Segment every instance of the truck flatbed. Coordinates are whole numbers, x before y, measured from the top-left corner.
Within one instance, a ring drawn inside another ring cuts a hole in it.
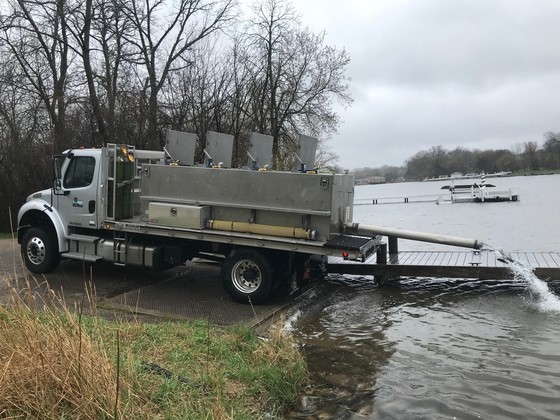
[[[179,238],[197,241],[205,241],[228,244],[233,243],[244,246],[314,254],[337,257],[343,257],[343,252],[351,253],[351,259],[365,261],[375,252],[380,242],[379,237],[365,237],[350,235],[339,235],[328,241],[297,239],[247,233],[218,231],[209,229],[198,229],[180,228],[157,225],[141,220],[141,216],[137,216],[115,222],[107,221],[106,226],[110,226],[110,230],[135,234],[154,235],[175,238]]]

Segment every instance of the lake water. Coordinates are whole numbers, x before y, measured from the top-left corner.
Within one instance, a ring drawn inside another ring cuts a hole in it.
[[[492,281],[406,278],[378,288],[367,276],[329,276],[329,299],[324,306],[308,309],[296,314],[289,323],[306,356],[311,374],[311,384],[289,416],[293,418],[402,419],[560,419],[560,301],[553,295],[547,305],[542,305],[536,292],[523,280]],[[366,205],[355,207],[353,221],[374,225],[473,238],[506,251],[560,251],[560,174],[535,177],[517,177],[487,180],[499,187],[518,186],[520,202],[478,204],[474,203],[437,205],[433,202]],[[444,182],[420,182],[356,187],[355,196],[358,203],[365,199],[438,194]],[[400,240],[399,250],[452,249],[445,246]],[[552,292],[560,295],[560,286],[551,285]]]

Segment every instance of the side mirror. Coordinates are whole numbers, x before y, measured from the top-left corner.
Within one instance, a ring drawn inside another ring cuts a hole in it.
[[[54,162],[53,163],[55,179],[56,181],[60,181],[61,178],[62,159],[58,156],[54,158]],[[60,186],[60,182],[59,183],[59,188]]]
[[[54,177],[53,188],[55,195],[60,195],[58,194],[62,189],[62,167],[63,163],[67,156],[63,155],[58,155],[53,158],[53,167]],[[70,191],[64,191],[64,195],[68,195]]]

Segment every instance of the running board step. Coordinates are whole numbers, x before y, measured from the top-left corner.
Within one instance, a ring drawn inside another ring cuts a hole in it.
[[[104,258],[101,256],[94,255],[84,254],[77,252],[65,252],[67,253],[62,253],[61,256],[65,258],[84,261],[91,262],[95,262],[100,260]]]

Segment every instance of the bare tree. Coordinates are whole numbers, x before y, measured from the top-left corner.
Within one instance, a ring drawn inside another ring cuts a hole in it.
[[[242,58],[246,54],[240,49],[245,48],[236,40],[232,48],[228,68],[233,76],[232,85],[232,90],[229,96],[231,129],[230,132],[234,137],[234,161],[237,166],[241,166],[246,160],[246,153],[248,149],[250,132],[253,131],[251,116],[247,111],[251,98],[251,73],[248,68],[244,65]]]
[[[537,169],[539,165],[538,164],[537,154],[538,148],[538,143],[534,141],[528,141],[523,144],[524,148],[523,155],[527,169]]]
[[[301,27],[289,0],[265,0],[262,4],[254,7],[255,16],[246,37],[247,49],[246,66],[252,70],[252,105],[249,111],[253,116],[255,125],[260,132],[274,136],[274,156],[286,155],[280,149],[293,147],[297,133],[305,132],[315,136],[327,135],[335,131],[339,122],[337,114],[333,110],[334,101],[347,105],[351,103],[345,71],[349,61],[349,56],[344,50],[340,51],[325,44],[324,34],[315,34]]]
[[[544,136],[545,140],[543,146],[546,151],[552,153],[559,154],[560,156],[560,133],[551,132],[547,132]]]
[[[72,59],[68,41],[69,34],[66,13],[67,4],[65,0],[47,0],[40,2],[32,0],[14,0],[10,5],[10,13],[0,19],[1,40],[8,48],[12,57],[19,65],[20,69],[26,80],[26,85],[20,88],[31,90],[40,98],[48,112],[53,130],[53,144],[57,144],[55,149],[60,150],[70,146],[71,142],[66,136],[65,115],[68,102],[67,93],[69,81],[69,69]]]
[[[71,46],[82,59],[83,67],[83,73],[87,87],[88,98],[95,122],[94,144],[102,144],[106,142],[116,142],[115,116],[119,85],[123,81],[120,74],[128,52],[125,35],[130,33],[132,26],[124,14],[124,8],[122,0],[85,0],[75,3],[68,16],[69,28],[72,35]]]
[[[324,168],[336,173],[342,171],[338,164],[339,162],[339,158],[337,154],[327,147],[326,142],[322,142],[318,144],[318,149],[316,157],[315,166],[318,168]]]
[[[144,67],[146,78],[146,85],[148,92],[148,119],[147,137],[144,142],[145,146],[151,147],[160,146],[161,139],[158,133],[158,96],[170,73],[189,65],[185,54],[196,44],[203,39],[223,29],[233,18],[235,0],[181,0],[177,1],[155,0],[144,0],[143,4],[135,1],[129,3],[126,12],[134,28],[134,33],[126,39],[136,48],[136,62]]]
[[[214,54],[215,45],[207,42],[200,43],[195,51],[190,55],[191,65],[170,77],[168,86],[164,89],[165,109],[170,120],[169,127],[177,129],[184,129],[196,133],[201,141],[198,148],[198,158],[202,158],[202,141],[208,129],[233,135],[234,139],[232,165],[239,166],[246,164],[246,154],[250,132],[254,129],[250,115],[246,112],[251,96],[251,75],[241,58],[239,50],[242,46],[239,42],[235,41],[230,49],[219,55]]]
[[[546,158],[548,163],[548,167],[558,169],[560,168],[560,133],[551,132],[547,132],[544,136],[545,140],[543,144],[543,149],[546,154]]]
[[[210,49],[202,48],[191,54],[192,64],[168,77],[168,87],[163,89],[164,107],[166,111],[170,128],[189,131],[197,134],[199,141],[197,149],[199,160],[203,157],[202,152],[204,136],[208,130],[216,130],[214,119],[215,105],[218,100],[215,96],[221,94],[213,89],[217,75],[216,71],[217,63],[212,61],[214,57],[209,54]]]
[[[0,232],[6,232],[10,231],[8,211],[11,207],[13,218],[15,213],[28,194],[42,187],[49,174],[50,139],[48,135],[48,117],[45,112],[44,107],[39,97],[35,93],[24,90],[20,88],[25,77],[21,72],[17,62],[8,61],[9,56],[1,54],[5,51],[0,50],[0,57],[5,57],[0,64],[0,204]]]

